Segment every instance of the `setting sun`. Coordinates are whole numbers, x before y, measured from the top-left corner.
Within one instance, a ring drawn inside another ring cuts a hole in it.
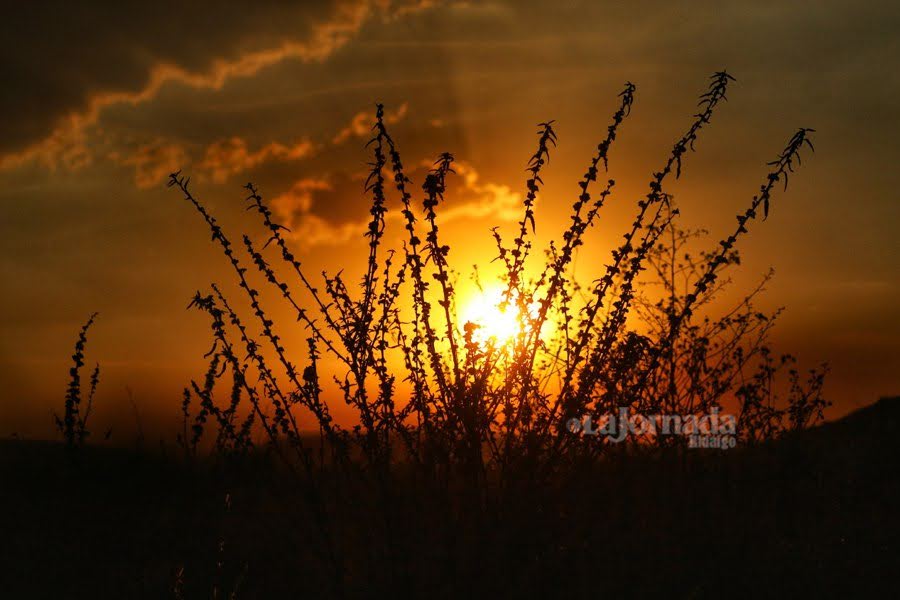
[[[478,290],[469,300],[460,314],[460,323],[464,325],[470,322],[478,326],[473,336],[478,343],[491,343],[501,346],[511,341],[521,330],[522,325],[519,316],[519,309],[514,302],[504,303],[504,287],[499,284],[483,290]]]

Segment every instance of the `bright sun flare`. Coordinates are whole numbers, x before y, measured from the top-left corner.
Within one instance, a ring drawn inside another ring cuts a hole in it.
[[[470,322],[478,326],[473,335],[474,340],[480,343],[493,343],[499,346],[507,344],[520,332],[521,324],[518,307],[512,302],[503,307],[504,288],[500,285],[483,290],[477,293],[469,300],[461,314],[461,324]]]

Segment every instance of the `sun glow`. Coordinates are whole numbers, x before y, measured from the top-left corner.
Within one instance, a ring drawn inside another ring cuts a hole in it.
[[[490,343],[500,346],[505,345],[512,341],[522,330],[523,325],[518,306],[513,302],[504,303],[504,287],[499,285],[478,292],[470,298],[462,312],[460,322],[464,325],[469,322],[478,326],[473,335],[473,339],[480,343]]]

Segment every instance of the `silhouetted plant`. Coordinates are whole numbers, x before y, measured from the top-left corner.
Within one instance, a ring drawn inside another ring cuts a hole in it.
[[[755,312],[752,303],[762,284],[724,315],[714,317],[714,300],[728,281],[720,279],[725,270],[740,263],[735,246],[760,209],[766,218],[777,182],[786,182],[813,130],[800,128],[771,164],[760,190],[737,220],[738,228],[708,253],[686,253],[685,246],[699,235],[678,229],[678,210],[663,186],[672,175],[677,179],[703,128],[709,124],[734,78],[724,71],[713,75],[690,127],[676,141],[659,171],[652,173],[647,194],[637,201],[637,213],[598,279],[582,287],[571,273],[573,260],[613,192],[615,180],[607,178],[596,193],[591,188],[608,168],[610,150],[635,100],[635,85],[627,83],[608,128],[579,185],[567,228],[547,249],[541,266],[529,269],[543,171],[558,140],[551,121],[539,124],[537,148],[527,161],[526,192],[512,245],[505,246],[499,228],[492,230],[506,286],[502,306],[516,308],[520,323],[510,340],[477,340],[478,324],[458,322],[450,247],[440,236],[440,207],[453,174],[453,154],[443,152],[425,178],[418,207],[396,145],[385,124],[383,105],[377,105],[372,138],[368,144],[373,156],[364,190],[371,198],[367,260],[357,292],[338,274],[323,273],[321,292],[304,270],[256,186],[247,184],[249,208],[260,215],[269,239],[261,246],[243,234],[244,258],[191,190],[189,178],[173,172],[170,181],[196,209],[230,262],[259,327],[253,334],[215,285],[213,295],[197,294],[191,304],[211,316],[214,342],[205,379],[185,389],[183,444],[194,453],[210,417],[217,423],[217,450],[249,449],[256,426],[289,463],[299,463],[309,482],[316,483],[316,473],[337,466],[345,473],[374,474],[382,501],[390,499],[390,473],[409,463],[430,481],[447,485],[460,476],[473,492],[524,478],[545,477],[603,454],[610,445],[603,436],[590,441],[567,434],[564,425],[570,417],[602,414],[622,407],[650,413],[692,414],[730,406],[739,415],[740,435],[747,441],[767,439],[821,420],[826,402],[820,397],[825,369],[814,370],[804,382],[788,357],[776,362],[765,344],[776,316]],[[289,355],[276,331],[279,325],[268,315],[246,265],[248,259],[263,282],[271,284],[307,331],[308,347],[304,360]],[[385,246],[389,187],[398,193],[404,234],[402,260]],[[338,394],[356,413],[358,422],[347,428],[333,422],[329,405]],[[320,350],[346,371],[327,389],[319,379]],[[232,375],[231,393],[224,409],[215,401],[215,382],[228,370]],[[788,371],[787,395],[779,397],[772,380],[782,367]],[[317,461],[304,435],[317,429],[320,437]],[[410,398],[396,397],[400,380],[410,383]],[[646,295],[654,281],[663,294],[658,300]],[[655,443],[684,443],[671,436]],[[196,397],[197,413],[189,412]]]
[[[82,327],[76,340],[72,358],[73,364],[69,371],[70,380],[65,397],[64,410],[62,417],[54,413],[54,421],[68,448],[75,448],[83,446],[90,433],[87,427],[93,406],[93,399],[99,382],[100,368],[98,362],[89,377],[89,389],[86,400],[82,396],[81,369],[84,365],[85,352],[88,331],[98,315],[94,312]]]

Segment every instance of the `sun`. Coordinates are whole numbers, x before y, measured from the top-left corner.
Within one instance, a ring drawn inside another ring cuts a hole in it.
[[[484,344],[489,343],[499,346],[507,345],[520,333],[523,326],[520,318],[519,309],[514,302],[504,303],[505,287],[498,285],[479,291],[471,297],[460,314],[460,321],[463,326],[470,322],[478,326],[473,335],[474,341]]]

